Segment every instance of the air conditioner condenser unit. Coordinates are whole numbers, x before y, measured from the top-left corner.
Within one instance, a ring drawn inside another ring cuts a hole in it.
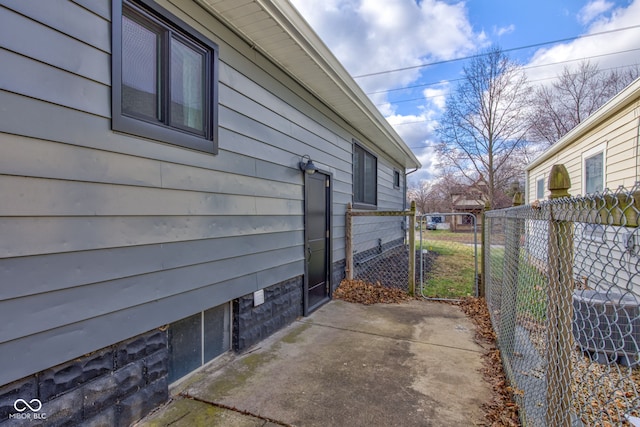
[[[618,363],[628,366],[640,366],[640,313],[639,302],[633,294],[625,294],[607,293],[594,290],[575,290],[573,296],[573,334],[579,347],[584,351],[590,353],[593,359],[603,364]]]

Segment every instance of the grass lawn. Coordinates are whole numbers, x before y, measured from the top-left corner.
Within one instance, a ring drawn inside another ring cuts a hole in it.
[[[516,307],[518,315],[533,321],[538,322],[546,320],[547,302],[547,291],[548,279],[543,271],[538,267],[527,261],[527,255],[522,251],[519,258],[516,298]],[[505,251],[504,247],[492,247],[490,253],[490,259],[491,269],[490,273],[491,279],[502,285],[505,285],[504,264]],[[509,266],[508,270],[514,266]]]
[[[520,270],[518,276],[518,286],[517,307],[518,313],[525,313],[530,316],[536,321],[541,322],[546,320],[547,310],[547,294],[548,278],[536,267],[526,262],[522,261],[520,266]]]
[[[475,295],[475,266],[474,247],[446,239],[446,234],[453,235],[457,234],[444,231],[437,231],[423,237],[422,248],[437,254],[433,265],[426,275],[422,289],[423,296],[434,298],[458,298]],[[431,235],[437,238],[432,239]]]

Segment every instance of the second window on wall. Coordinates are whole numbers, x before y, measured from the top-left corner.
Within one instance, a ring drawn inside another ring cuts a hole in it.
[[[353,184],[354,204],[377,205],[377,159],[374,155],[363,148],[359,144],[354,144],[353,165]]]

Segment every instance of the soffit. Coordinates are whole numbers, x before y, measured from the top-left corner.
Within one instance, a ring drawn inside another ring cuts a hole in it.
[[[419,168],[420,163],[413,153],[324,44],[290,3],[286,0],[200,0],[200,4],[218,17],[235,32],[255,48],[275,63],[360,132],[381,150],[407,168]]]

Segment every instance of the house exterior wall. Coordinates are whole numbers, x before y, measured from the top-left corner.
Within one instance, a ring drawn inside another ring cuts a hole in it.
[[[347,203],[352,202],[352,138],[356,138],[378,156],[378,209],[402,209],[404,192],[393,187],[393,170],[401,165],[377,152],[373,144],[210,15],[188,0],[158,3],[219,45],[219,154],[211,155],[111,131],[111,92],[110,59],[111,3],[105,0],[32,3],[19,0],[7,0],[0,7],[0,61],[4,67],[0,83],[0,187],[0,321],[5,326],[0,332],[0,386],[224,303],[304,274],[303,177],[297,166],[302,154],[310,155],[315,164],[333,175],[332,233],[334,269],[344,268],[344,216]]]
[[[393,187],[393,168],[402,170],[401,165],[382,154],[354,128],[194,2],[183,0],[157,2],[163,7],[219,45],[219,153],[212,155],[111,131],[111,2],[104,0],[30,2],[7,0],[0,7],[0,190],[0,324],[0,385],[6,384],[216,306],[304,275],[304,238],[303,177],[297,166],[301,155],[308,154],[317,166],[333,174],[332,241],[334,268],[344,268],[344,217],[347,203],[352,201],[352,138],[356,138],[378,156],[378,209],[402,209],[404,192]]]
[[[549,197],[548,183],[550,170],[554,164],[564,164],[569,174],[571,185],[568,191],[572,197],[588,194],[585,183],[585,159],[599,152],[603,152],[603,189],[614,191],[621,186],[630,191],[640,179],[639,135],[640,129],[640,80],[636,80],[558,142],[558,147],[552,147],[527,169],[527,200],[529,204],[537,199],[545,200]],[[638,254],[626,250],[627,238],[635,230],[603,223],[594,224],[595,214],[591,222],[574,222],[574,257],[572,275],[576,283],[581,283],[597,291],[621,294],[631,291],[637,294],[640,284],[634,273],[638,260]],[[530,237],[548,235],[546,222],[530,220],[527,226]],[[547,262],[548,254],[545,246],[537,251],[538,261]],[[543,198],[538,197],[538,182],[544,179]]]
[[[620,186],[630,188],[640,179],[638,165],[638,107],[637,102],[629,103],[621,109],[605,117],[587,131],[561,150],[551,156],[546,156],[545,160],[534,167],[528,170],[527,193],[527,202],[530,203],[537,199],[536,188],[538,179],[544,178],[544,199],[549,197],[548,184],[549,173],[553,164],[564,164],[570,176],[571,186],[569,193],[573,196],[585,194],[584,187],[584,154],[603,147],[605,154],[604,170],[605,178],[605,187],[614,190]]]

